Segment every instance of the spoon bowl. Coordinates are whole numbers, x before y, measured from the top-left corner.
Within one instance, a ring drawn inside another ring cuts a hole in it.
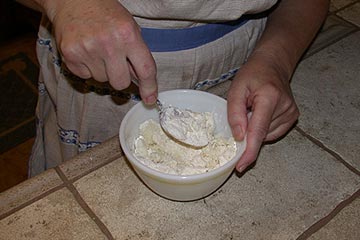
[[[160,125],[164,131],[173,138],[182,143],[196,148],[201,148],[206,146],[213,137],[214,129],[214,125],[215,125],[212,114],[208,112],[196,112],[186,109],[182,109],[172,106],[165,107],[161,105],[159,116],[159,121]]]

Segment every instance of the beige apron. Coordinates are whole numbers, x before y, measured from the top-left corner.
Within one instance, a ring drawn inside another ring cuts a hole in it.
[[[34,176],[45,170],[53,167],[117,134],[122,119],[130,107],[139,101],[136,85],[122,91],[115,91],[106,83],[99,83],[93,80],[86,80],[80,79],[73,75],[61,65],[61,61],[52,32],[52,27],[47,18],[42,18],[37,45],[38,60],[40,64],[39,97],[36,113],[37,119],[37,134],[29,164],[29,177]],[[158,71],[157,76],[159,91],[182,88],[188,88],[209,91],[220,84],[229,82],[239,68],[246,60],[260,36],[267,18],[254,18],[235,30],[216,40],[195,48],[172,52],[153,52]],[[162,28],[199,26],[207,21],[227,21],[240,18],[244,14],[260,12],[272,6],[276,2],[263,0],[251,1],[209,1],[205,0],[181,1],[164,1],[156,0],[144,6],[144,1],[136,0],[124,0],[120,1],[134,14],[136,20],[141,26]],[[163,20],[150,20],[150,16],[154,16]],[[175,19],[186,19],[181,21]]]

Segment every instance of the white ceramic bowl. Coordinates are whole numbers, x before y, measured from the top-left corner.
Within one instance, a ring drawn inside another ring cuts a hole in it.
[[[202,198],[212,193],[220,187],[229,177],[245,148],[246,142],[237,142],[237,149],[236,156],[226,164],[209,172],[195,175],[175,175],[163,173],[150,168],[137,160],[133,153],[135,139],[138,135],[139,125],[150,118],[159,121],[159,114],[156,108],[150,108],[140,102],[128,111],[121,124],[119,135],[121,146],[127,158],[138,175],[148,187],[161,196],[172,200],[181,201],[189,201]],[[232,136],[229,124],[227,118],[227,105],[226,100],[218,96],[206,92],[193,90],[171,90],[159,93],[159,99],[166,105],[170,105],[199,112],[210,112],[214,113],[215,123],[215,134],[220,134],[225,137]]]

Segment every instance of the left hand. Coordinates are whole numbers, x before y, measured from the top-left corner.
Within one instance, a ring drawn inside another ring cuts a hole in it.
[[[289,84],[289,79],[284,76],[276,65],[268,62],[264,59],[256,59],[256,56],[242,66],[232,82],[231,86],[228,93],[228,117],[234,138],[241,141],[246,135],[247,145],[245,151],[237,164],[236,168],[240,173],[256,160],[259,151],[264,141],[272,141],[277,139],[286,133],[293,125],[299,116],[299,112],[292,94]],[[252,116],[248,119],[247,115],[250,108]]]

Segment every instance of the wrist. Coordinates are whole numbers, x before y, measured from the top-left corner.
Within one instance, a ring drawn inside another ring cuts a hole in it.
[[[66,0],[33,0],[42,10],[43,13],[45,13],[50,21],[53,22],[56,15],[57,10],[60,4],[64,4],[68,1]]]
[[[248,63],[257,65],[257,69],[261,69],[264,73],[274,74],[278,76],[278,77],[283,83],[288,84],[290,80],[294,70],[296,63],[292,62],[290,58],[283,52],[279,51],[267,50],[265,51],[261,49],[255,49],[249,58]]]

